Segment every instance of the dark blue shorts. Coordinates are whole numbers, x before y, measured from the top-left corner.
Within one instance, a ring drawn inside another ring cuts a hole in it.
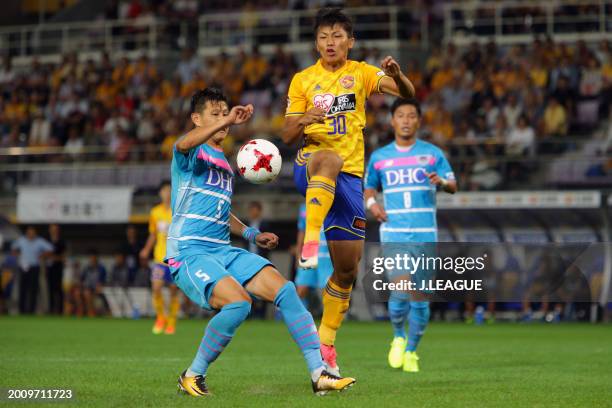
[[[361,177],[342,172],[338,176],[336,182],[335,197],[331,208],[324,222],[324,228],[326,239],[330,241],[347,240],[364,240],[366,223],[364,202],[363,185]],[[294,181],[299,192],[305,197],[309,179],[307,172],[307,159],[310,154],[304,154],[300,156],[303,160],[294,162]]]

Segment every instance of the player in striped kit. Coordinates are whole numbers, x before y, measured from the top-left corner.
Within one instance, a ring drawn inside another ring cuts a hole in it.
[[[436,204],[436,191],[440,190],[453,194],[457,189],[454,174],[442,151],[432,144],[418,139],[416,134],[420,124],[421,113],[418,101],[411,99],[397,99],[391,107],[392,118],[391,123],[395,133],[395,141],[373,152],[366,171],[365,184],[366,206],[381,224],[380,229],[380,239],[383,246],[391,247],[391,243],[431,243],[437,241]],[[389,315],[393,327],[394,337],[388,357],[389,366],[409,372],[419,372],[416,348],[429,320],[429,303],[425,293],[392,291],[389,300]],[[418,271],[409,278],[405,272],[390,271],[391,280],[408,279],[423,279],[426,271]],[[427,251],[426,245],[413,245],[407,250],[415,253],[411,256],[419,256],[422,251]],[[383,191],[384,204],[376,202],[376,195],[379,188]],[[408,336],[405,329],[406,319],[409,325]]]
[[[247,318],[251,308],[251,295],[272,302],[279,309],[292,337],[304,355],[311,377],[313,391],[318,394],[347,388],[356,381],[351,378],[340,378],[325,371],[320,352],[320,343],[312,316],[305,309],[296,292],[294,284],[286,280],[267,259],[240,248],[230,246],[230,232],[268,249],[276,248],[278,236],[246,226],[231,213],[231,199],[233,191],[233,172],[220,147],[231,126],[248,122],[253,112],[253,106],[236,106],[229,110],[227,99],[219,89],[208,88],[194,94],[191,103],[191,119],[196,127],[179,139],[175,144],[171,169],[172,177],[172,222],[168,232],[166,260],[175,283],[192,301],[204,308],[219,311],[209,322],[193,362],[180,376],[178,382],[179,391],[197,397],[209,395],[205,378],[207,370],[232,339],[238,326]]]

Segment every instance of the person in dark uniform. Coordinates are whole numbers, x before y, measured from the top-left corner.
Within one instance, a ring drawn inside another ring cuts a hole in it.
[[[60,226],[52,223],[49,227],[49,241],[53,247],[52,254],[49,256],[47,264],[47,282],[49,294],[49,313],[61,315],[63,311],[64,296],[62,286],[66,252],[66,246],[65,242],[61,237]]]

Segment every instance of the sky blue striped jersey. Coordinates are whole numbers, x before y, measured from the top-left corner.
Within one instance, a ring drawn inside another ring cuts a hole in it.
[[[365,182],[365,188],[376,189],[383,189],[384,207],[388,216],[387,222],[382,223],[380,229],[380,236],[381,242],[435,242],[437,238],[436,205],[436,187],[429,182],[428,173],[435,172],[441,177],[451,180],[455,179],[454,173],[443,153],[439,148],[430,143],[417,139],[413,145],[407,148],[401,148],[394,142],[376,150],[372,154],[366,171]]]
[[[187,154],[180,153],[175,146],[171,167],[172,189],[171,201],[172,211],[172,222],[168,234],[166,259],[174,258],[180,254],[185,254],[203,247],[216,247],[230,244],[230,231],[229,224],[234,177],[233,172],[222,151],[204,144],[190,150]]]

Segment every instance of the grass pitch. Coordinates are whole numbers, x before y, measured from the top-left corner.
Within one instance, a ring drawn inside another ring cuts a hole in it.
[[[325,406],[360,407],[597,407],[612,406],[612,326],[606,325],[572,324],[500,324],[480,326],[434,323],[430,325],[419,349],[421,373],[409,374],[387,368],[386,357],[392,332],[388,323],[346,323],[338,334],[339,363],[344,374],[357,377],[357,384],[349,391],[317,398],[311,392],[308,374],[300,353],[281,322],[248,321],[240,328],[231,344],[209,370],[208,383],[214,396],[205,400],[176,395],[176,377],[190,363],[206,323],[202,320],[180,321],[176,336],[153,336],[150,332],[152,320],[72,319],[29,317],[0,317],[0,388],[72,388],[76,396],[75,401],[44,406],[156,407],[203,406],[219,407],[258,406],[311,407]],[[42,405],[19,402],[13,405],[21,407]],[[0,397],[0,406],[8,403]]]

